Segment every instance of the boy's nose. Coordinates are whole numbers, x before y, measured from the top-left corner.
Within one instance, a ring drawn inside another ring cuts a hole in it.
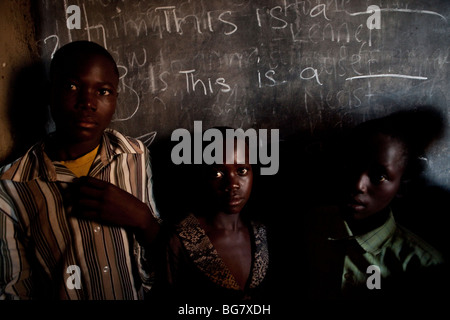
[[[370,183],[370,178],[368,174],[366,173],[362,173],[358,178],[355,186],[357,191],[363,193],[365,193]]]
[[[85,109],[91,109],[94,111],[96,110],[96,106],[94,101],[93,94],[86,90],[85,91],[80,93],[78,97],[77,106],[77,107]]]

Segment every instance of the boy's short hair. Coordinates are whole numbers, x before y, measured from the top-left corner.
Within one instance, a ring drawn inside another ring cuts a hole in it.
[[[80,41],[71,42],[61,47],[61,48],[56,51],[51,62],[50,67],[50,80],[53,80],[57,72],[63,68],[63,66],[67,64],[70,59],[81,56],[98,55],[104,56],[112,62],[114,66],[114,71],[119,78],[119,72],[115,61],[111,54],[102,46],[94,42],[83,40]]]
[[[381,134],[389,137],[400,143],[402,146],[402,159],[404,162],[405,172],[408,171],[414,153],[411,149],[410,139],[407,135],[407,133],[402,131],[388,116],[384,118],[380,118],[367,121],[355,127],[350,135],[349,143],[348,147],[352,148],[356,147],[355,151],[364,153],[372,149],[373,147],[370,143],[374,137]]]
[[[366,145],[370,138],[378,134],[382,134],[390,137],[400,142],[403,146],[403,154],[405,162],[405,168],[404,179],[408,179],[419,175],[425,170],[424,154],[428,146],[435,140],[439,138],[443,127],[442,116],[432,108],[427,106],[423,106],[414,110],[400,111],[383,117],[370,120],[357,125],[351,132],[346,147],[357,146],[356,151],[371,147]]]

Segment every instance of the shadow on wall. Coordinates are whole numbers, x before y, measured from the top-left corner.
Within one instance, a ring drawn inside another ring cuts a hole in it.
[[[325,133],[317,139],[301,132],[293,139],[280,141],[280,170],[276,175],[257,177],[252,194],[253,208],[261,215],[272,223],[279,224],[281,229],[285,228],[287,218],[279,219],[287,214],[290,221],[294,221],[294,225],[302,224],[302,214],[308,207],[335,203],[342,181],[340,175],[342,169],[340,161],[342,151],[340,147],[351,128],[338,131],[330,129],[330,133]],[[445,117],[438,109],[428,106],[421,106],[393,113],[387,117],[391,123],[406,134],[414,146],[416,168],[414,176],[407,183],[407,191],[402,198],[397,201],[405,207],[422,199],[424,203],[419,207],[423,208],[426,202],[426,195],[435,195],[434,199],[430,199],[429,207],[437,208],[438,203],[448,205],[445,195],[449,192],[443,188],[434,187],[426,173],[427,166],[426,151],[433,143],[443,137],[445,128]],[[158,140],[151,145],[152,163],[154,169],[155,191],[161,213],[169,220],[184,211],[189,210],[195,199],[200,202],[196,180],[194,165],[173,165],[170,154],[175,142]],[[420,227],[420,213],[416,210],[409,217],[403,209],[404,215],[398,217]]]
[[[409,142],[410,150],[413,154],[415,166],[413,173],[408,182],[408,189],[411,189],[420,184],[432,185],[436,183],[427,176],[427,171],[430,165],[426,159],[428,150],[437,142],[445,136],[446,124],[446,116],[439,110],[431,106],[417,106],[410,109],[398,111],[378,119],[396,128],[396,132],[401,132]],[[328,203],[334,203],[339,195],[335,191],[340,189],[342,168],[343,164],[343,145],[352,131],[352,127],[347,127],[337,132],[330,129],[330,133],[321,141],[319,147],[314,149],[308,156],[315,161],[311,161],[311,169],[307,174],[310,181],[309,186],[313,200],[321,205]]]
[[[45,136],[47,132],[49,120],[48,97],[48,84],[44,66],[40,61],[23,67],[16,74],[10,84],[8,106],[8,115],[12,130],[13,146],[12,152],[1,165],[11,162],[24,154],[30,146]]]

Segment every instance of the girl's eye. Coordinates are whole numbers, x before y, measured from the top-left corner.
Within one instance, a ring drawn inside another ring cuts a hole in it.
[[[111,90],[107,89],[100,89],[99,92],[100,95],[103,96],[108,96],[112,94]]]
[[[71,91],[75,91],[77,90],[77,86],[75,84],[71,83],[69,84],[68,85],[68,89]]]
[[[247,174],[249,170],[246,168],[239,168],[238,170],[238,174],[242,176]]]

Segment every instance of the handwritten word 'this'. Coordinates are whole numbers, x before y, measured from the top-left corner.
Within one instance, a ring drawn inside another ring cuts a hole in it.
[[[67,27],[69,30],[76,29],[81,29],[81,20],[80,7],[76,5],[71,5],[67,7],[66,12],[67,17],[66,22]],[[370,5],[367,9],[366,13],[370,14],[367,20],[367,25],[368,29],[381,29],[380,19],[381,20],[380,8],[376,5]],[[325,13],[325,6],[323,3],[322,5],[318,5],[312,9],[310,14],[312,18],[318,15],[322,12],[326,20],[329,20]],[[274,15],[274,9],[282,10],[281,6],[278,6],[271,9],[270,12],[271,17],[284,23],[284,25],[280,27],[273,27],[277,29],[286,27],[288,23],[279,17]],[[177,24],[177,32],[181,32],[181,29],[179,20],[175,14],[175,7],[165,7],[155,9],[170,9],[173,11],[174,19]],[[232,14],[228,11],[221,14],[218,19],[223,22],[232,25],[234,29],[231,31],[224,34],[228,35],[232,34],[237,30],[237,26],[234,24],[221,19],[223,14]],[[259,10],[261,9],[257,9],[256,12],[258,22],[258,26],[261,27],[261,20]],[[166,20],[166,25],[170,33],[170,24]],[[209,29],[212,31],[211,21],[209,20]],[[167,20],[168,14],[166,11],[165,14]],[[208,12],[208,19],[210,19],[210,15]]]

